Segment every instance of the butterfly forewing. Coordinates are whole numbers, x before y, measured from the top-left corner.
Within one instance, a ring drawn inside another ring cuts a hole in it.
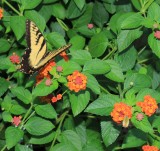
[[[39,30],[37,26],[31,21],[27,21],[26,27],[27,25],[28,27],[30,35],[29,33],[30,36],[26,39],[30,41],[26,43],[30,43],[29,49],[30,47],[31,51],[31,52],[29,56],[29,63],[31,67],[35,68],[41,59],[45,54],[47,50],[46,45],[45,39],[44,38],[42,34]]]
[[[48,52],[46,56],[43,57],[37,65],[37,67],[40,67],[46,64],[47,63],[53,58],[62,52],[68,49],[71,45],[69,44],[67,45],[66,45],[58,49],[53,51],[54,52]]]

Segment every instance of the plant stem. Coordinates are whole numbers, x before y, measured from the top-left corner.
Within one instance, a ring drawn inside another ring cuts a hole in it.
[[[120,99],[123,99],[123,94],[122,89],[120,83],[118,85],[118,89],[120,97]]]
[[[110,94],[110,92],[106,89],[100,85],[99,85],[101,90],[108,94]]]
[[[138,56],[145,50],[146,46],[145,46],[138,52]]]
[[[5,3],[16,13],[20,16],[22,16],[22,14],[13,7],[10,3],[5,0],[4,0],[4,4]]]
[[[62,94],[62,97],[68,90],[67,88]]]
[[[64,30],[67,31],[69,30],[68,26],[61,20],[58,18],[56,18],[57,21]]]
[[[52,149],[57,139],[57,138],[59,135],[61,128],[63,122],[65,118],[69,111],[68,110],[66,111],[61,115],[59,119],[60,119],[60,122],[56,131],[56,133],[50,148],[50,151]]]
[[[24,125],[25,121],[29,115],[33,107],[33,103],[31,103],[31,105],[24,117],[21,123],[20,129],[22,129],[23,125]]]
[[[114,48],[101,60],[105,60],[109,58],[110,58],[110,57],[117,49],[118,48]]]
[[[27,119],[26,117],[26,121],[25,119],[24,123],[30,119],[28,118],[31,118],[35,113],[35,111],[33,111],[28,117]]]
[[[149,60],[151,59],[145,59],[137,62],[140,64],[141,64],[148,61]]]
[[[8,147],[6,145],[0,150],[3,151]]]
[[[152,133],[149,133],[153,138],[158,140],[159,141],[160,141],[160,137]]]

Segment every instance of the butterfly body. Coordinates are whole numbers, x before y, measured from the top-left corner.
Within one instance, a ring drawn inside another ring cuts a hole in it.
[[[20,69],[20,71],[25,72],[23,73],[29,74],[33,73],[37,71],[43,67],[52,59],[59,54],[67,49],[72,45],[69,44],[64,46],[52,52],[47,52],[47,48],[45,40],[42,34],[39,30],[35,23],[29,20],[27,20],[26,23],[26,39],[28,47],[25,52],[25,53],[22,58]]]

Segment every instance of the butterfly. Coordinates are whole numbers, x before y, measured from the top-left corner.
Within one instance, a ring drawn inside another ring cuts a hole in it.
[[[22,58],[20,65],[20,71],[21,71],[27,74],[31,74],[41,69],[42,68],[50,61],[56,56],[62,52],[68,49],[71,45],[71,44],[66,45],[52,52],[47,52],[47,48],[46,43],[44,37],[34,22],[30,20],[26,20],[26,39],[28,48],[26,50]]]

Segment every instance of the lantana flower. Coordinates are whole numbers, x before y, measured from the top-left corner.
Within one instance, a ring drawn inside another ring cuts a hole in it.
[[[90,23],[90,24],[87,25],[88,28],[91,29],[95,26],[94,25]]]
[[[12,123],[16,126],[18,126],[21,122],[21,118],[23,117],[19,116],[14,116],[12,119]]]
[[[52,82],[50,78],[48,78],[47,80],[46,78],[45,84],[46,86],[50,86],[52,83]]]
[[[9,58],[11,62],[15,64],[19,64],[20,62],[20,57],[15,53],[13,53]]]
[[[63,67],[61,66],[57,66],[56,69],[56,71],[61,72],[63,71]]]
[[[53,103],[57,102],[57,101],[62,99],[62,94],[58,94],[57,96],[52,97],[52,101]]]
[[[142,150],[145,151],[159,151],[159,150],[156,146],[144,145],[143,147],[142,145]]]
[[[136,117],[137,120],[139,121],[143,120],[144,116],[143,113],[138,113]]]
[[[48,63],[44,68],[40,70],[38,75],[36,77],[36,84],[38,84],[46,77],[48,79],[52,78],[50,77],[49,72],[52,68],[52,67],[56,65],[57,64],[53,61],[52,61]]]
[[[115,121],[117,123],[121,123],[124,119],[125,121],[126,116],[128,120],[132,117],[132,107],[131,107],[126,104],[122,102],[118,102],[120,103],[115,103],[114,106],[114,108],[111,113],[111,116],[114,122]]]
[[[156,31],[154,34],[154,37],[158,39],[160,39],[160,31]]]
[[[144,96],[144,101],[142,102],[137,102],[137,106],[140,106],[142,110],[142,113],[143,111],[146,115],[150,116],[153,115],[156,111],[157,108],[158,110],[158,106],[156,100],[149,95],[145,95],[147,96]]]
[[[2,19],[3,15],[3,10],[4,9],[0,8],[0,21]]]
[[[79,92],[81,90],[85,90],[86,88],[87,81],[87,77],[83,74],[78,71],[74,71],[72,75],[70,75],[67,77],[68,83],[68,88],[72,91]]]

